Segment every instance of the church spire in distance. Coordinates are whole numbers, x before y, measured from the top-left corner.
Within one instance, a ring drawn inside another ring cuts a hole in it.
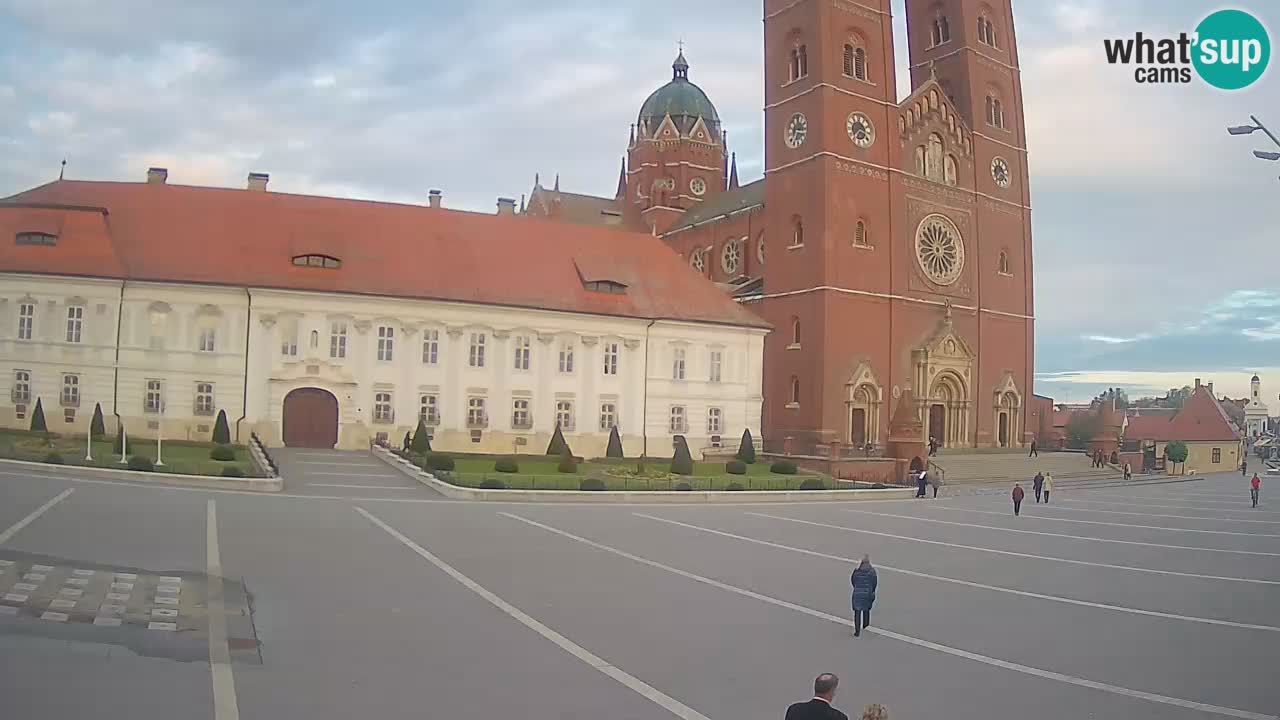
[[[731,164],[728,188],[730,190],[736,189],[740,187],[738,173],[736,162],[736,152],[731,154]]]

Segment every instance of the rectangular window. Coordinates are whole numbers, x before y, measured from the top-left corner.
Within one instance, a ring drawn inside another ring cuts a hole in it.
[[[298,325],[297,321],[289,321],[282,326],[281,335],[281,352],[284,357],[296,357],[298,353],[297,337],[298,333]],[[154,346],[154,331],[153,329],[153,348]]]
[[[482,428],[487,427],[487,420],[486,399],[482,397],[473,397],[468,399],[468,403],[467,424],[469,428]]]
[[[709,381],[713,383],[717,383],[721,382],[722,376],[723,354],[721,350],[711,350],[709,358]]]
[[[146,390],[144,398],[144,412],[149,413],[162,413],[164,408],[163,383],[159,380],[146,380]]]
[[[515,338],[514,349],[514,368],[517,370],[530,370],[531,361],[531,342],[529,337],[525,336],[519,336]]]
[[[388,392],[377,392],[375,395],[373,422],[378,423],[391,423],[394,418],[394,413],[392,407],[392,395]]]
[[[1213,448],[1212,453],[1212,463],[1217,464],[1221,463],[1221,448]]]
[[[65,407],[78,407],[80,402],[80,396],[79,379],[78,375],[70,374],[64,374],[61,395],[61,405]]]
[[[195,415],[213,415],[214,411],[214,384],[205,382],[197,382],[195,386],[195,394],[193,411]]]
[[[210,353],[215,351],[216,335],[216,330],[213,328],[205,328],[200,331],[199,342],[199,350],[202,352],[208,352]]]
[[[34,312],[34,303],[22,303],[19,305],[18,326],[18,340],[31,340],[33,336]]]
[[[378,329],[377,354],[377,360],[387,362],[393,361],[394,339],[394,328],[387,326],[380,326]]]
[[[673,349],[673,360],[672,379],[681,381],[686,379],[686,350],[680,346]]]
[[[468,361],[471,368],[483,368],[485,365],[485,357],[486,335],[483,333],[471,333]]]
[[[573,431],[575,427],[574,406],[572,400],[561,400],[556,402],[556,420],[563,431]]]
[[[439,331],[434,329],[424,330],[422,362],[428,365],[435,365],[438,363],[439,341]]]
[[[572,373],[574,369],[574,345],[567,343],[561,345],[559,352],[559,359],[558,368],[560,373]]]
[[[346,349],[348,328],[346,322],[340,321],[331,322],[330,349],[330,355],[331,359],[344,359],[346,356]]]
[[[19,369],[14,371],[14,381],[11,393],[12,401],[16,404],[26,404],[30,402],[31,398],[31,372],[28,370],[23,370]]]
[[[72,407],[64,408],[64,422],[67,424],[74,424],[76,415],[76,409]]]
[[[419,418],[428,425],[438,425],[440,420],[438,406],[438,399],[436,395],[430,394],[425,394],[420,396],[420,403]]]
[[[671,433],[675,434],[687,432],[687,421],[685,407],[681,406],[671,406],[670,413],[669,429]]]
[[[66,342],[71,343],[80,343],[82,338],[82,332],[84,308],[81,306],[70,306],[67,311]]]
[[[618,364],[619,348],[617,343],[606,343],[603,347],[604,351],[603,356],[603,374],[607,376],[616,376],[618,373]]]
[[[707,433],[710,435],[717,435],[722,433],[722,409],[713,407],[708,409],[707,422]]]
[[[600,409],[600,416],[599,427],[602,432],[607,432],[617,425],[617,409],[615,404],[611,403],[602,403]]]
[[[532,426],[532,422],[530,412],[530,400],[522,398],[513,399],[512,427],[516,429],[527,429]]]

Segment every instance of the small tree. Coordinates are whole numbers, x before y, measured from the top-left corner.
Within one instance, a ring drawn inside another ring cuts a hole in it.
[[[41,399],[37,397],[37,401],[32,416],[30,426],[30,430],[33,432],[47,433],[47,427],[42,405]]]
[[[1165,450],[1165,456],[1168,461],[1175,464],[1185,463],[1188,457],[1189,451],[1185,442],[1178,440],[1174,440],[1167,443]]]
[[[1098,432],[1101,420],[1095,412],[1077,412],[1071,417],[1066,426],[1067,446],[1073,449],[1086,449],[1095,438]]]
[[[219,445],[230,444],[230,433],[227,418],[224,410],[219,410],[215,423],[212,435],[212,443]]]
[[[567,453],[573,455],[563,435],[560,424],[557,422],[554,432],[547,449],[546,455],[553,456],[561,456]]]
[[[94,413],[91,421],[90,434],[93,439],[99,439],[105,436],[105,423],[100,403],[95,405]]]
[[[675,474],[688,476],[693,474],[693,461],[684,435],[675,435],[674,440],[675,448],[670,467],[670,471]]]
[[[432,451],[425,419],[420,417],[419,422],[414,435],[411,440],[410,447],[411,451],[418,454],[424,454]]]
[[[741,441],[740,446],[735,456],[736,459],[747,464],[754,464],[756,461],[756,457],[752,435],[749,429],[744,429]]]
[[[617,426],[615,424],[611,430],[606,453],[606,457],[613,458],[624,458],[624,453]]]

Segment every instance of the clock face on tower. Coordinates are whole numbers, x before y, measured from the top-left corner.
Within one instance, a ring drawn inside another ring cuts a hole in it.
[[[807,118],[802,114],[796,112],[791,118],[785,130],[784,140],[788,148],[795,149],[803,145],[807,137]]]
[[[993,179],[998,186],[1005,189],[1011,185],[1011,173],[1007,161],[1000,157],[996,157],[992,160],[991,167],[991,171]]]
[[[860,148],[868,148],[874,143],[875,137],[874,128],[869,118],[860,112],[855,112],[848,115],[846,126],[847,133],[852,142]]]

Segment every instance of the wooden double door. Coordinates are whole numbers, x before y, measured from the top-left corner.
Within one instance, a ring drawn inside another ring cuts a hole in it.
[[[334,448],[338,439],[339,408],[337,398],[327,391],[317,388],[299,388],[287,394],[283,404],[283,440],[287,447],[330,449]]]

